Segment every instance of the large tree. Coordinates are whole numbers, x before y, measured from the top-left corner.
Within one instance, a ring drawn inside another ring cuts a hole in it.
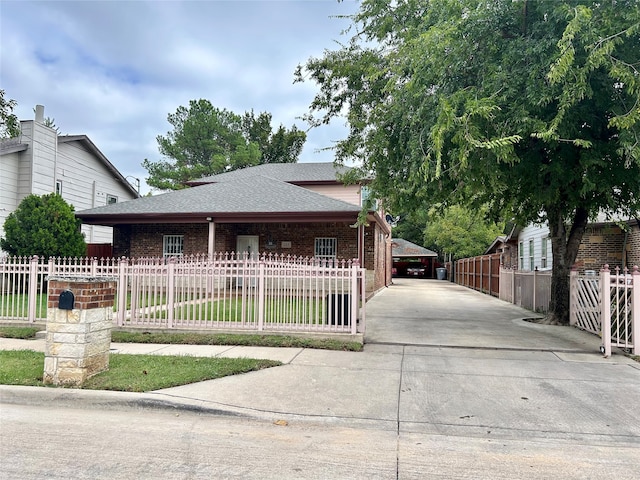
[[[241,116],[227,110],[214,107],[208,100],[191,100],[188,107],[180,106],[175,113],[168,115],[167,120],[174,128],[164,136],[159,135],[157,139],[159,151],[165,159],[155,162],[145,159],[141,165],[150,173],[147,182],[150,186],[163,190],[184,188],[186,182],[203,177],[263,163],[282,162],[296,162],[306,139],[306,134],[296,129],[286,130],[282,125],[274,135],[271,125],[271,114],[261,113],[256,117],[252,111]]]
[[[0,239],[0,248],[11,255],[24,256],[30,256],[37,255],[44,258],[55,257],[78,257],[86,255],[86,244],[80,229],[81,221],[74,216],[74,207],[70,205],[58,194],[49,194],[40,196],[32,194],[23,199],[16,210],[7,217],[4,224],[5,237]]]
[[[296,71],[300,80],[311,78],[320,88],[310,107],[310,120],[320,125],[347,111],[349,135],[336,146],[337,161],[358,160],[365,172],[376,173],[372,189],[401,211],[433,203],[477,205],[489,204],[491,213],[508,215],[520,223],[549,222],[553,252],[552,295],[548,322],[568,324],[569,304],[568,273],[574,263],[587,221],[601,212],[631,215],[638,211],[640,199],[640,0],[575,1],[529,0],[364,0],[354,19],[352,40],[336,51],[326,51],[322,58],[311,58]]]
[[[12,138],[16,136],[20,133],[20,124],[18,118],[13,112],[16,105],[16,101],[12,99],[5,99],[5,91],[0,89],[0,139]]]
[[[495,240],[497,236],[503,233],[504,228],[493,222],[486,219],[485,208],[473,210],[457,205],[453,205],[443,210],[435,207],[429,210],[426,223],[423,227],[424,243],[443,255],[443,257],[452,257],[456,259],[471,257],[483,254],[489,244]]]

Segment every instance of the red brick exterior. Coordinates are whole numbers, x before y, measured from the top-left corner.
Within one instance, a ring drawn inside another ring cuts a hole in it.
[[[320,237],[337,238],[337,258],[358,259],[359,229],[351,227],[348,222],[333,222],[329,223],[274,223],[252,224],[215,224],[215,252],[232,252],[236,250],[237,235],[259,235],[259,248],[260,252],[308,257],[314,256],[314,239]],[[184,255],[204,254],[208,252],[208,223],[200,224],[155,224],[121,225],[114,227],[114,256],[135,258],[144,257],[161,257],[163,253],[163,235],[184,235]],[[386,237],[379,225],[373,223],[364,228],[364,268],[375,271],[375,283],[366,287],[376,290],[389,283],[386,279],[390,274],[385,266],[391,259],[386,243]],[[268,249],[266,244],[271,239],[277,247]],[[290,248],[283,248],[283,242],[290,242]]]
[[[115,299],[115,282],[95,281],[88,281],[84,282],[59,280],[50,280],[48,288],[48,308],[57,309],[59,306],[59,300],[60,294],[67,290],[71,290],[74,295],[74,309],[83,310],[107,307],[109,308],[113,307]]]
[[[626,250],[627,260],[627,264],[628,268],[635,266],[640,266],[640,225],[636,224],[630,231],[627,240],[627,246]]]
[[[604,264],[608,264],[611,268],[622,267],[623,261],[623,250],[625,237],[625,233],[618,225],[598,225],[592,226],[590,225],[586,227],[577,258],[576,265],[580,271],[587,270],[592,270],[599,271]]]

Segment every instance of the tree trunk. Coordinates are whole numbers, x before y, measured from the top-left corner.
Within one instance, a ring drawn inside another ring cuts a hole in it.
[[[588,219],[587,210],[580,208],[576,209],[572,220],[571,229],[567,233],[567,223],[559,208],[549,207],[547,211],[552,247],[552,255],[553,259],[551,292],[549,310],[545,320],[546,324],[569,325],[569,318],[570,292],[569,279],[570,271],[576,260],[580,245]]]

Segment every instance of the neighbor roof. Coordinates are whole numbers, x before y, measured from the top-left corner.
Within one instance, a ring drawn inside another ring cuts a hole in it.
[[[437,257],[438,254],[430,250],[403,239],[395,238],[392,241],[392,257]]]
[[[66,135],[57,137],[58,144],[77,142],[81,144],[96,157],[123,186],[129,190],[132,195],[136,197],[140,196],[139,192],[134,188],[118,170],[86,135]],[[30,144],[25,143],[21,143],[19,136],[14,138],[0,141],[0,155],[4,155],[27,150]]]
[[[233,181],[239,179],[259,175],[294,184],[325,183],[334,183],[338,182],[338,176],[349,172],[353,168],[345,166],[336,166],[331,162],[320,162],[318,163],[281,163],[263,164],[236,170],[216,175],[204,177],[187,183],[191,185],[198,185],[208,183]]]
[[[287,219],[291,221],[311,221],[316,218],[326,220],[330,217],[332,221],[346,220],[354,221],[360,211],[360,206],[325,196],[301,187],[263,176],[249,176],[245,178],[217,183],[213,183],[81,211],[76,213],[77,217],[88,223],[107,225],[130,223],[188,223],[196,221],[203,221],[209,216],[214,222],[261,221],[273,221]]]

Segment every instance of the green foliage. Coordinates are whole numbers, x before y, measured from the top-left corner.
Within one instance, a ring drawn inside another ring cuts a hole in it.
[[[242,121],[244,134],[248,140],[257,144],[261,150],[260,164],[273,163],[296,163],[303,148],[306,138],[306,133],[297,129],[295,125],[289,131],[281,124],[274,133],[271,126],[272,115],[263,111],[256,117],[253,111],[244,114]]]
[[[436,249],[435,245],[426,243],[425,242],[424,232],[427,221],[428,214],[427,210],[419,209],[420,210],[411,211],[401,215],[397,225],[392,230],[392,234],[393,238],[400,238],[435,251]]]
[[[431,208],[424,232],[424,242],[440,253],[445,254],[450,254],[457,259],[471,257],[483,254],[487,247],[499,235],[503,232],[503,227],[486,220],[485,211],[475,211],[459,206],[454,205],[442,211]]]
[[[337,162],[360,161],[363,173],[376,173],[371,187],[376,197],[386,198],[392,211],[408,211],[440,203],[447,205],[462,204],[477,208],[486,204],[492,217],[513,218],[521,224],[548,221],[554,253],[554,290],[561,298],[557,303],[552,292],[552,310],[564,323],[568,318],[568,289],[559,288],[574,261],[587,220],[601,211],[632,216],[640,210],[640,0],[616,0],[596,3],[591,0],[459,0],[405,1],[363,0],[360,10],[353,18],[355,35],[339,49],[309,60],[296,71],[298,82],[309,78],[320,86],[307,118],[316,126],[346,113],[349,126],[348,137],[336,145]]]
[[[174,128],[165,136],[159,135],[157,139],[159,151],[166,159],[154,162],[145,159],[141,165],[150,173],[147,182],[150,186],[163,190],[184,188],[188,181],[262,163],[281,162],[296,162],[306,139],[306,134],[295,127],[288,131],[282,125],[274,135],[271,126],[271,114],[261,113],[256,117],[252,111],[241,116],[227,110],[214,107],[208,100],[191,100],[188,107],[180,106],[174,114],[169,114],[167,120]]]
[[[46,258],[53,256],[58,257],[78,257],[86,254],[86,246],[83,236],[80,231],[80,220],[75,217],[73,207],[65,202],[63,198],[55,193],[41,196],[31,194],[20,203],[17,209],[6,218],[4,225],[5,238],[0,238],[0,248],[11,255],[24,256],[31,256],[36,255]]]
[[[20,124],[16,115],[12,113],[17,103],[13,100],[5,100],[5,91],[0,88],[0,139],[12,138],[18,136],[20,132]]]

